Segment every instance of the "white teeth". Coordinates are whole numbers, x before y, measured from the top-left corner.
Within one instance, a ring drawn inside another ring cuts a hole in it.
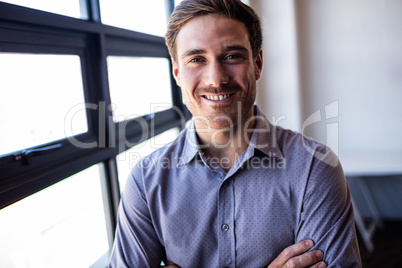
[[[209,100],[215,100],[213,101],[223,100],[227,99],[229,96],[229,94],[224,94],[226,95],[221,95],[217,96],[219,95],[211,96],[205,95],[205,97]]]

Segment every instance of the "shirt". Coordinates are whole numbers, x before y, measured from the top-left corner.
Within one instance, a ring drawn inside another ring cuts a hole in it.
[[[328,267],[361,267],[360,255],[355,231],[353,211],[349,189],[341,166],[335,154],[326,147],[295,132],[271,124],[255,105],[256,124],[248,146],[227,173],[212,159],[205,158],[199,148],[193,121],[178,137],[174,142],[154,152],[136,165],[130,174],[122,196],[118,214],[117,230],[109,267],[159,267],[161,260],[167,259],[182,267],[266,267],[287,247],[301,240],[310,239],[315,243],[314,249],[322,250]]]

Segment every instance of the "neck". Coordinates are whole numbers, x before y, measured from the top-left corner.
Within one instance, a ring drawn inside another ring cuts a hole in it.
[[[255,119],[253,115],[245,122],[240,122],[230,128],[218,129],[208,128],[201,126],[199,122],[195,121],[195,125],[199,142],[200,143],[202,152],[210,158],[214,159],[226,172],[233,166],[239,156],[248,148],[252,133],[255,126]]]

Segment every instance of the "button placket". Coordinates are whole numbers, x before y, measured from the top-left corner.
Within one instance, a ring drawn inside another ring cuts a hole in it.
[[[219,242],[220,262],[220,267],[229,267],[233,264],[235,256],[234,252],[235,248],[234,232],[232,224],[234,217],[234,206],[233,183],[232,179],[226,177],[222,183],[219,192],[218,213],[218,217],[220,224],[218,228],[220,228]]]

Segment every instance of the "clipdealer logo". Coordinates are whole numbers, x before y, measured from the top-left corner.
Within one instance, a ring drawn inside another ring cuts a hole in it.
[[[119,122],[119,140],[124,142],[118,142],[122,152],[126,147],[130,147],[137,145],[143,141],[147,140],[149,136],[153,136],[154,127],[152,113],[148,116],[136,115],[132,115],[123,118],[120,114],[116,119],[114,115],[106,116],[118,108],[114,105],[107,107],[104,101],[98,104],[88,103],[81,103],[74,106],[68,111],[65,117],[65,135],[70,142],[77,147],[85,149],[112,147],[116,146],[116,122]],[[334,167],[340,164],[337,157],[339,145],[339,122],[326,123],[326,145],[331,148],[324,152],[316,150],[310,146],[305,135],[305,129],[310,126],[324,120],[322,114],[324,113],[325,120],[333,119],[339,117],[339,101],[337,100],[324,106],[324,112],[320,109],[311,114],[303,123],[301,132],[303,141],[303,145],[308,152],[320,160]],[[76,114],[84,110],[93,110],[97,112],[99,121],[98,136],[98,141],[82,142],[75,137],[72,128],[72,123]],[[127,138],[124,130],[129,123],[133,124],[133,120],[141,129],[141,139],[132,144]],[[185,118],[181,111],[169,104],[163,103],[157,103],[150,106],[150,111],[156,111],[162,107],[165,108],[175,109],[182,121],[182,125],[185,125]],[[272,118],[274,126],[280,121],[285,120],[287,116],[282,116],[278,118]],[[234,125],[230,118],[226,118],[230,125]],[[208,123],[207,118],[196,118],[199,120],[203,120]],[[273,140],[271,146],[276,146],[276,140]],[[136,158],[137,162],[140,157],[137,155]],[[211,126],[207,124],[209,131]],[[224,146],[230,146],[228,143]],[[238,108],[241,109],[240,103]],[[250,122],[246,122],[247,126]],[[272,135],[274,139],[276,135]]]
[[[337,156],[339,152],[339,122],[329,123],[326,124],[326,145],[331,148],[332,152],[325,152],[325,153],[317,151],[310,147],[307,142],[304,134],[307,127],[319,122],[323,122],[322,115],[322,110],[320,109],[316,111],[305,120],[302,126],[303,145],[309,153],[316,157],[320,160],[334,167],[338,165],[339,163]],[[325,120],[327,120],[339,117],[339,101],[338,100],[326,105],[324,108]]]

